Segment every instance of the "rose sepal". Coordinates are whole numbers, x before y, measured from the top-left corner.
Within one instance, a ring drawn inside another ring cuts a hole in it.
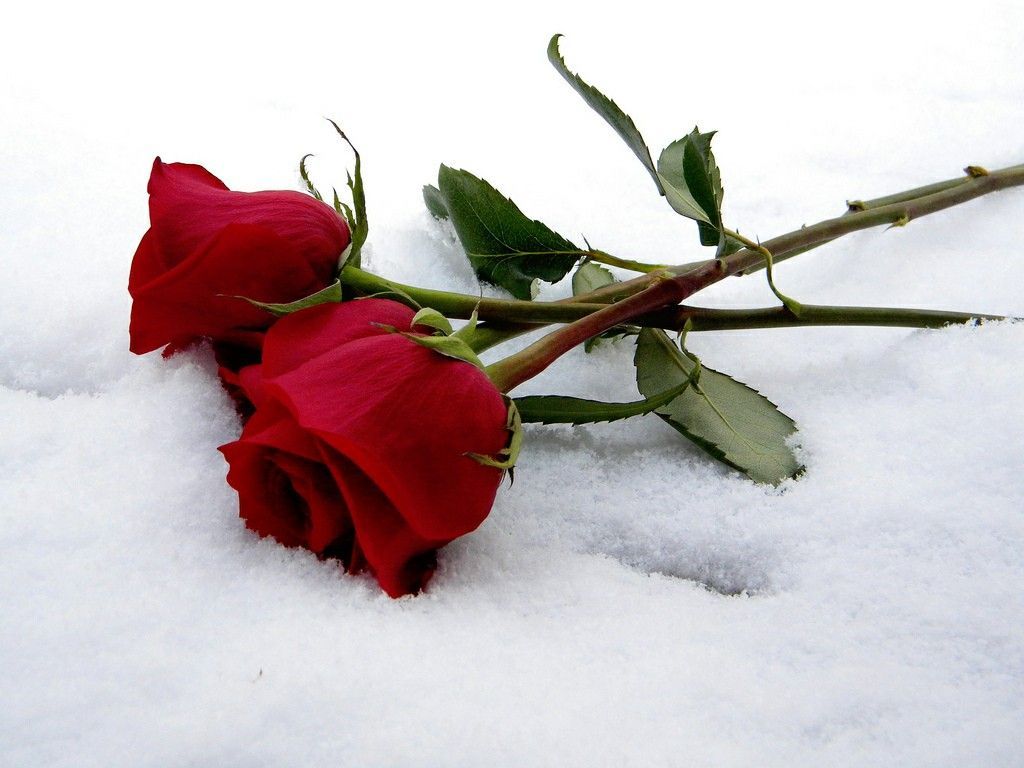
[[[436,334],[447,336],[453,335],[453,328],[449,320],[441,313],[437,310],[430,307],[422,307],[414,316],[411,322],[411,326],[426,326],[434,329]]]
[[[427,335],[400,330],[391,325],[375,324],[382,329],[402,336],[419,345],[444,356],[469,363],[481,370],[485,370],[484,364],[468,342],[458,333],[452,333],[452,326],[443,314],[429,307],[421,307],[411,320],[410,327],[423,326],[433,329],[434,335]],[[470,333],[476,326],[475,311],[466,328]]]
[[[522,421],[521,416],[514,400],[510,396],[504,396],[508,409],[506,428],[510,432],[509,444],[494,456],[490,456],[474,453],[467,453],[466,455],[481,464],[509,472],[510,478],[514,477],[513,471],[521,450],[523,439]]]
[[[231,298],[241,299],[256,307],[266,310],[276,317],[282,317],[288,314],[325,303],[337,303],[342,301],[342,288],[340,279],[336,279],[332,284],[310,295],[292,302],[284,303],[261,302],[245,296],[231,296]]]
[[[386,330],[392,330],[420,346],[424,347],[444,356],[469,363],[481,370],[485,370],[485,365],[469,345],[461,338],[457,336],[429,336],[386,328]]]
[[[333,202],[335,210],[344,218],[351,231],[351,240],[349,248],[339,261],[338,272],[348,263],[356,267],[361,266],[362,248],[368,236],[368,225],[365,193],[361,170],[361,156],[352,142],[334,120],[327,118],[341,139],[346,142],[354,154],[355,162],[353,174],[347,174],[347,183],[353,202],[351,207],[341,201],[335,189],[333,193]]]

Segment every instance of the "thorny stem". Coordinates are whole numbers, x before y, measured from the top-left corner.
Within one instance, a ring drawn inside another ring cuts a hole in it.
[[[661,276],[650,281],[643,290],[619,302],[611,304],[568,325],[556,330],[516,353],[487,367],[486,373],[502,392],[507,392],[543,371],[561,355],[590,338],[644,313],[678,303],[694,293],[713,272],[721,269],[721,261],[716,261],[706,268],[700,268],[686,275],[668,278]]]
[[[964,176],[915,188],[876,199],[848,203],[848,210],[844,215],[795,230],[760,244],[751,243],[744,249],[726,258],[728,265],[724,272],[716,274],[708,285],[728,275],[749,274],[767,266],[766,252],[774,263],[799,255],[852,232],[885,224],[903,225],[916,218],[951,207],[992,192],[1024,184],[1024,165],[1017,165],[991,172],[976,166],[967,166]],[[652,276],[642,276],[566,300],[584,303],[617,301],[645,288]],[[521,333],[527,329],[512,330],[504,338],[494,329],[485,325],[479,328],[481,345],[475,347],[480,351]],[[699,269],[709,262],[697,262],[666,268],[667,274],[682,275]],[[782,299],[789,311],[799,310],[800,304]],[[746,239],[736,233],[731,233],[741,241]]]
[[[771,265],[772,257],[781,258],[789,251],[832,239],[850,232],[886,223],[903,225],[911,220],[966,201],[990,192],[1024,183],[1024,164],[992,173],[972,174],[968,182],[914,199],[887,204],[820,223],[708,262],[671,277],[659,272],[621,284],[606,287],[577,298],[592,301],[603,291],[633,284],[637,291],[617,303],[553,332],[511,356],[488,367],[488,373],[499,388],[506,392],[541,372],[565,352],[588,339],[636,316],[680,302],[702,289],[732,275],[736,275],[766,260]],[[780,296],[789,311],[799,316],[802,312],[794,312],[784,296]]]
[[[559,250],[521,251],[493,254],[469,254],[473,259],[495,259],[499,260],[527,256],[539,256],[546,257],[564,255],[572,255],[583,257],[587,260],[621,268],[636,272],[647,273],[666,268],[666,265],[658,265],[621,258],[597,249]]]
[[[403,285],[346,265],[340,276],[342,283],[362,294],[392,293],[438,310],[447,316],[468,318],[475,308],[480,319],[501,325],[480,325],[472,344],[477,352],[547,323],[570,323],[603,310],[603,305],[625,299],[657,283],[686,277],[693,293],[727,276],[749,273],[764,265],[766,249],[776,263],[826,243],[848,233],[884,224],[902,224],[992,192],[1024,184],[1024,164],[990,172],[971,166],[968,175],[868,201],[849,203],[850,209],[845,215],[802,228],[759,244],[752,242],[745,248],[720,260],[709,260],[660,269],[647,264],[654,272],[568,299],[552,302],[531,302],[486,298]],[[847,307],[822,307],[803,304],[799,319],[786,307],[745,310],[711,310],[688,307],[665,308],[630,319],[632,323],[678,330],[690,318],[695,331],[839,324],[926,327],[983,319],[999,319],[995,316],[924,310]]]
[[[968,322],[974,319],[1006,319],[999,316],[927,310],[890,308],[835,307],[803,305],[804,313],[799,320],[791,315],[784,318],[785,308],[730,309],[726,310],[684,306],[663,309],[632,319],[633,324],[681,331],[687,319],[692,319],[694,332],[733,329],[845,324],[843,318],[849,318],[851,325],[891,325],[901,327],[935,327],[943,324]],[[478,344],[488,333],[502,341],[553,322],[570,323],[605,308],[604,304],[571,302],[534,302],[481,298],[476,296],[416,287],[394,282],[353,267],[345,267],[341,282],[363,294],[406,296],[423,306],[429,306],[452,318],[468,318],[478,306],[480,318],[498,321],[521,316],[523,321],[477,328],[473,346],[478,351],[489,348],[493,344]]]
[[[768,249],[759,243],[752,241],[732,230],[724,229],[724,233],[729,237],[743,244],[749,249],[759,253],[764,260],[768,285],[771,291],[794,316],[800,316],[802,308],[800,303],[780,291],[774,282],[773,269],[774,256]]]
[[[390,295],[399,299],[409,299],[423,307],[428,306],[451,318],[469,318],[475,309],[481,320],[513,322],[551,323],[571,322],[586,314],[603,308],[602,304],[573,304],[558,302],[541,302],[491,298],[412,286],[383,278],[358,268],[346,265],[339,275],[342,285],[352,289],[362,295]]]
[[[807,226],[763,242],[762,246],[771,252],[775,263],[789,258],[853,232],[885,224],[903,225],[918,218],[968,201],[992,192],[1024,184],[1024,165],[1017,165],[982,175],[965,177],[956,184],[920,197],[905,199],[913,190],[889,197],[898,200],[840,216]],[[615,301],[644,289],[651,277],[644,276],[607,286],[576,297],[580,301],[588,302]],[[749,247],[721,259],[725,268],[708,285],[725,277],[750,272],[764,265],[763,254]],[[696,265],[691,264],[668,268],[668,272],[678,276],[683,270],[690,271],[701,269],[704,263]],[[941,185],[919,188],[927,190]]]
[[[795,316],[784,306],[750,309],[712,309],[683,306],[668,309],[637,319],[636,323],[681,331],[689,319],[691,331],[712,331],[819,326],[872,326],[922,328],[937,328],[952,324],[964,324],[977,321],[1020,320],[996,315],[977,314],[949,311],[906,308],[840,306],[827,306],[802,304],[800,317]]]
[[[672,331],[713,332],[717,331],[824,326],[859,326],[921,328],[940,328],[948,325],[987,321],[1024,320],[1020,318],[978,313],[910,308],[815,305],[802,304],[800,316],[796,316],[785,306],[742,309],[718,309],[684,305],[666,308],[637,317],[630,321],[631,326],[649,327]],[[542,327],[536,324],[523,324],[512,327],[478,326],[473,339],[473,350],[479,353],[510,339]]]

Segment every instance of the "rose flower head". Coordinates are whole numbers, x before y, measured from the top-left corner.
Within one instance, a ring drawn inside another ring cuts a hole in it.
[[[321,556],[339,558],[350,572],[369,570],[391,597],[417,592],[433,574],[436,549],[478,527],[489,512],[504,472],[473,457],[498,455],[509,444],[508,408],[504,397],[483,372],[473,364],[437,353],[394,331],[410,332],[414,313],[402,304],[382,299],[363,299],[341,304],[324,304],[285,316],[266,332],[262,364],[242,369],[239,382],[256,408],[238,440],[220,447],[229,464],[228,481],[239,493],[240,513],[248,527],[285,545],[306,547]]]
[[[235,192],[199,165],[163,162],[156,158],[148,184],[150,224],[133,258],[128,287],[133,300],[130,325],[130,350],[140,355],[167,345],[177,349],[203,337],[230,347],[259,351],[265,330],[275,317],[238,296],[264,302],[287,303],[307,296],[333,283],[340,256],[351,240],[348,225],[329,205],[296,191]]]

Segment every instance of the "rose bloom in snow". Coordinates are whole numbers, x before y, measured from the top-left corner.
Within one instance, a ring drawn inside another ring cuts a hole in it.
[[[220,358],[255,358],[261,346],[265,330],[276,318],[238,296],[264,302],[287,303],[307,296],[333,283],[340,256],[351,240],[348,225],[330,206],[296,191],[235,192],[199,165],[163,162],[156,158],[148,184],[150,224],[133,258],[128,287],[133,300],[130,324],[130,349],[139,355],[169,345],[169,352],[205,337],[212,340]]]
[[[509,443],[508,410],[503,396],[483,372],[473,364],[437,353],[382,325],[410,333],[414,312],[403,305],[382,299],[363,299],[341,304],[325,304],[284,316],[266,333],[262,364],[242,368],[236,381],[255,408],[239,439],[220,448],[229,463],[228,483],[238,491],[241,515],[251,529],[286,545],[306,547],[321,556],[339,558],[350,572],[369,571],[392,598],[419,591],[434,572],[436,549],[478,527],[489,512],[504,472],[473,459],[473,455],[496,456]]]

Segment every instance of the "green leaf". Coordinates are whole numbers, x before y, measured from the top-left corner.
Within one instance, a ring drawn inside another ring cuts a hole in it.
[[[565,276],[583,253],[579,248],[538,221],[529,219],[512,201],[505,197],[487,182],[466,171],[454,169],[442,165],[439,170],[438,191],[450,216],[459,239],[477,275],[481,280],[503,287],[519,299],[530,300],[534,295],[534,280],[556,282]]]
[[[692,147],[695,136],[704,136],[695,129],[693,133],[672,143],[662,151],[658,161],[658,174],[664,184],[667,200],[672,208],[681,215],[712,226],[717,230],[720,225],[720,217],[717,213],[717,206],[712,206],[715,218],[706,210],[701,200],[697,199],[699,193],[707,201],[702,192],[707,190],[693,189],[687,175],[686,153],[689,145],[692,158],[693,151]]]
[[[715,132],[702,133],[695,127],[693,131],[686,139],[683,150],[683,160],[684,174],[688,188],[709,219],[709,224],[701,228],[701,245],[718,245],[721,226],[721,205],[724,192],[720,178],[720,173],[710,147],[711,140]]]
[[[340,202],[335,190],[334,198],[336,210],[344,214],[349,225],[351,236],[350,249],[339,265],[339,269],[347,264],[357,267],[361,267],[361,251],[368,235],[368,225],[365,194],[361,172],[361,156],[347,136],[334,120],[328,119],[340,137],[349,145],[355,156],[354,178],[349,174],[346,182],[352,196],[354,212],[352,208]]]
[[[564,396],[531,396],[515,398],[523,423],[568,423],[576,425],[590,423],[609,422],[645,414],[665,405],[681,394],[691,384],[688,379],[680,384],[662,393],[639,401],[624,403],[611,403]]]
[[[613,101],[568,69],[559,51],[558,42],[562,35],[556,34],[551,38],[547,50],[548,59],[557,71],[594,111],[598,113],[616,132],[630,148],[652,176],[660,194],[666,194],[648,148],[642,136],[631,118]]]
[[[452,326],[448,319],[438,311],[429,307],[424,307],[417,312],[412,319],[410,326],[422,325],[428,327],[433,328],[446,336],[450,336],[453,332]]]
[[[619,326],[614,329],[611,329],[591,338],[584,342],[584,351],[588,354],[605,341],[610,341],[614,343],[628,336],[639,334],[640,326]]]
[[[675,186],[679,182],[669,176],[658,173],[664,185],[665,195],[668,204],[679,214],[699,222],[706,222],[707,216],[699,206],[685,186]],[[662,163],[659,159],[659,168]]]
[[[615,278],[609,270],[594,262],[585,262],[578,267],[572,278],[572,291],[574,296],[587,293],[615,282]]]
[[[710,147],[711,140],[715,132],[702,133],[695,127],[692,133],[666,147],[659,156],[658,169],[665,184],[668,202],[677,213],[697,221],[700,243],[706,246],[717,246],[716,258],[721,258],[745,247],[743,243],[726,234],[722,222],[721,207],[724,194],[719,170]]]
[[[662,330],[644,329],[639,335],[635,357],[638,389],[645,395],[664,391],[697,375],[697,382],[668,404],[655,411],[671,426],[716,458],[746,474],[756,482],[777,484],[803,470],[785,441],[797,431],[794,422],[766,398],[748,386],[714,370],[703,367],[692,357],[682,352]]]
[[[449,217],[448,209],[440,190],[432,185],[424,185],[423,192],[424,201],[428,210],[433,217],[439,220],[447,220]]]
[[[270,312],[279,317],[304,309],[326,303],[336,303],[342,301],[342,289],[340,280],[336,279],[332,284],[317,292],[301,299],[288,303],[268,303],[258,301],[242,296],[233,297],[244,300],[253,305]]]
[[[616,279],[610,271],[598,263],[587,261],[580,265],[573,275],[572,282],[573,295],[577,296],[616,282]],[[591,338],[584,343],[584,350],[588,354],[604,340],[621,338],[624,334],[619,330],[613,329]]]

